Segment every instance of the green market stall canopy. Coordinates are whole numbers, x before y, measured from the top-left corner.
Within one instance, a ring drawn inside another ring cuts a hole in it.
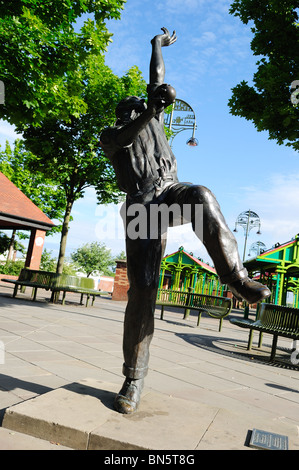
[[[197,293],[202,293],[210,295],[222,295],[225,288],[225,286],[221,285],[215,269],[211,266],[200,259],[193,256],[193,254],[185,251],[183,247],[180,247],[178,251],[164,257],[161,263],[161,267],[159,287],[161,289],[183,290],[185,291],[189,289]]]
[[[251,275],[259,277],[268,285],[272,292],[271,302],[280,305],[285,305],[289,303],[288,298],[288,294],[292,293],[292,302],[293,306],[298,308],[299,304],[299,233],[291,240],[282,244],[277,243],[274,247],[264,252],[253,259],[248,260],[243,263]]]

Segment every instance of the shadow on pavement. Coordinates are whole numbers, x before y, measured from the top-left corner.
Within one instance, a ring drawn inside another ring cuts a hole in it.
[[[247,349],[247,341],[238,340],[222,337],[201,335],[200,332],[198,334],[180,333],[176,333],[177,336],[192,345],[215,353],[234,358],[251,362],[255,362],[275,367],[288,368],[286,369],[298,370],[298,365],[292,364],[290,359],[292,350],[284,347],[277,347],[275,361],[270,361],[271,344],[266,344],[266,340],[264,340],[264,344],[260,349],[254,346],[249,352]]]
[[[43,394],[52,390],[51,388],[32,382],[20,379],[4,374],[0,374],[0,392],[2,391],[6,392],[11,391],[18,389],[26,390],[30,392],[35,393],[38,395]],[[6,408],[2,408],[4,409],[0,409],[0,426],[1,426],[3,418]],[[19,401],[24,401],[21,397]]]

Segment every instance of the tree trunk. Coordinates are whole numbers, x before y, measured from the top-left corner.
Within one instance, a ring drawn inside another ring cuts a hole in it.
[[[15,240],[16,230],[14,229],[12,233],[11,240],[10,238],[10,243],[8,252],[7,261],[13,260],[14,254],[14,248]]]
[[[67,205],[64,217],[62,228],[60,245],[60,249],[59,253],[57,266],[56,271],[57,274],[61,274],[63,270],[64,261],[68,234],[70,217],[73,204],[73,201],[67,201]]]

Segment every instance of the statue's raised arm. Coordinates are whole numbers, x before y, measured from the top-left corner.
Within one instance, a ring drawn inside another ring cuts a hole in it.
[[[167,28],[163,27],[162,29],[163,33],[155,36],[151,41],[152,47],[152,51],[150,63],[149,84],[148,88],[148,92],[149,102],[153,100],[157,101],[165,96],[165,102],[166,106],[161,109],[161,114],[163,115],[162,111],[175,100],[175,92],[173,88],[168,87],[168,90],[165,86],[161,87],[164,84],[165,74],[165,66],[163,57],[162,52],[162,47],[166,47],[172,45],[177,39],[176,33],[174,30],[171,36]],[[158,87],[160,87],[160,92],[156,92]]]
[[[143,100],[136,97],[129,97],[121,101],[116,109],[117,123],[118,125],[112,129],[108,129],[104,130],[101,136],[101,144],[105,152],[115,153],[120,148],[127,147],[131,144],[154,117],[163,125],[163,110],[175,101],[176,93],[173,87],[164,83],[165,73],[165,67],[161,49],[174,43],[177,39],[175,31],[171,35],[166,28],[162,28],[163,34],[156,35],[151,41],[152,47],[152,51],[150,63],[150,81],[147,89],[148,93],[148,104],[146,105]]]

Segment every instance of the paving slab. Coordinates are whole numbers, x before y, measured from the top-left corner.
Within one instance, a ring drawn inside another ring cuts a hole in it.
[[[130,450],[147,449],[161,450],[166,449],[179,450],[195,449],[218,412],[218,408],[191,402],[158,393],[145,389],[139,410],[132,415],[122,415],[113,410],[113,402],[117,389],[116,385],[97,381],[90,379],[70,384],[8,408],[5,413],[3,421],[3,427],[20,433],[26,434],[78,450]]]
[[[59,450],[73,450],[73,449],[63,446],[55,442],[51,442],[14,431],[0,427],[0,450],[10,451],[21,450],[40,450],[52,451]]]

